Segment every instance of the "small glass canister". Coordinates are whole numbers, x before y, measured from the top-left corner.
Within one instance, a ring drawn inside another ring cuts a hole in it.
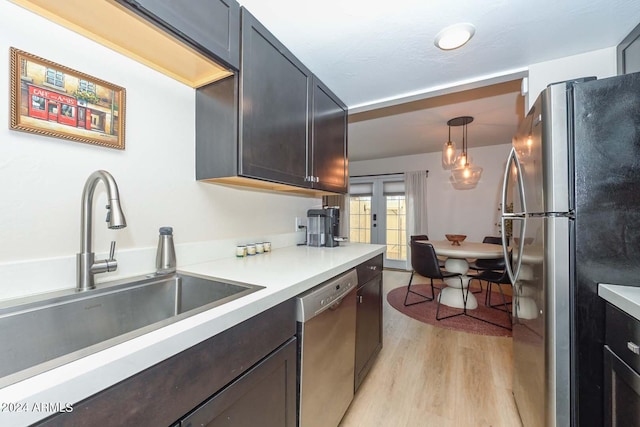
[[[263,242],[264,252],[270,252],[271,250],[271,242]]]
[[[256,255],[256,245],[254,244],[248,244],[246,247],[247,251],[247,255],[250,256]]]
[[[241,258],[246,256],[247,254],[247,247],[243,245],[238,245],[236,248],[236,257]]]
[[[255,245],[256,249],[256,253],[259,254],[264,253],[264,247],[263,243],[256,243]]]

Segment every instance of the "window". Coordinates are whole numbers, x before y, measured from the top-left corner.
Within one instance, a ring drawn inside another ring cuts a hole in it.
[[[386,241],[387,251],[386,255],[388,259],[401,260],[407,260],[406,221],[406,213],[405,194],[401,195],[385,195],[386,199]]]
[[[404,180],[404,176],[399,174],[350,178],[349,190],[350,204],[349,225],[350,229],[349,236],[350,241],[361,243],[384,244],[387,248],[384,263],[385,267],[398,268],[402,269],[406,268],[407,253],[406,230],[406,210]]]
[[[350,228],[349,235],[349,239],[351,242],[364,243],[371,243],[371,196],[350,196],[349,217],[349,224]]]
[[[51,85],[58,86],[56,87],[64,88],[64,74],[58,70],[47,68],[45,75],[45,82]]]
[[[92,93],[96,95],[96,87],[95,83],[80,79],[79,82],[79,91]]]

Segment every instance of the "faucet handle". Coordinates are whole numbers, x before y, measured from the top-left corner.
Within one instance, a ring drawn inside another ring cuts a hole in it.
[[[116,241],[111,241],[110,248],[109,256],[108,260],[110,261],[115,260],[115,253]]]

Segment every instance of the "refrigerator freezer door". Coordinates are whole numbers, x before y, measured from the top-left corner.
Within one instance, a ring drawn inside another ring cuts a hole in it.
[[[525,243],[521,257],[522,264],[518,278],[514,286],[513,323],[513,392],[524,427],[553,426],[568,426],[570,417],[569,404],[569,320],[569,218],[527,217],[525,221]]]
[[[541,155],[542,167],[542,212],[549,213],[565,213],[572,210],[572,190],[572,158],[570,154],[570,135],[573,131],[571,123],[568,119],[570,107],[569,99],[571,91],[571,83],[563,83],[549,86],[541,95],[542,113]]]
[[[568,88],[566,84],[550,85],[538,98],[528,114],[521,123],[517,133],[512,142],[521,167],[522,179],[524,183],[526,206],[521,206],[518,199],[513,201],[513,212],[524,212],[528,214],[561,213],[568,212],[570,208],[569,198],[570,174],[569,137],[570,127],[567,120],[567,110]]]
[[[515,197],[511,200],[513,213],[534,213],[543,211],[543,183],[541,159],[542,101],[539,96],[534,105],[521,123],[517,133],[511,142],[517,158],[517,164],[511,165],[513,178],[509,184],[517,185],[518,181],[524,183],[524,198]]]

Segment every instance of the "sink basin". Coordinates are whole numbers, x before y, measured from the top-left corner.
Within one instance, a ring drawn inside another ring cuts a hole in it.
[[[180,272],[162,276],[150,275],[98,285],[97,289],[79,293],[70,290],[5,302],[0,305],[0,341],[3,345],[0,351],[0,388],[149,332],[177,321],[252,293],[263,288],[258,286],[220,282]]]

